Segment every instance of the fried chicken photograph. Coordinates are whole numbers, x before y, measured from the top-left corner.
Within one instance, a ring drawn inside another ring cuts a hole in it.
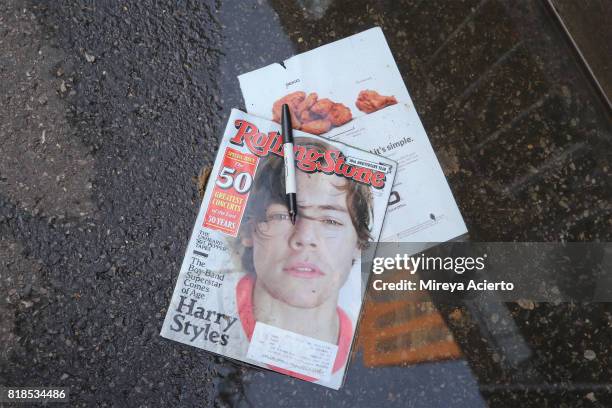
[[[360,111],[364,112],[369,114],[384,108],[398,103],[394,96],[387,96],[381,95],[377,92],[373,90],[362,90],[359,94],[357,100],[355,104]]]
[[[350,109],[344,105],[340,103],[335,103],[332,107],[327,117],[330,121],[333,126],[340,126],[348,122],[352,119],[352,115]]]
[[[292,121],[293,128],[317,135],[328,132],[333,127],[340,126],[348,122],[352,119],[352,114],[350,109],[342,103],[337,103],[327,98],[318,99],[318,94],[314,92],[307,94],[302,91],[297,91],[286,95],[274,102],[272,109],[273,116],[273,120],[280,124],[282,107],[284,103],[289,105]]]
[[[310,110],[313,105],[317,102],[318,95],[314,92],[311,92],[305,99],[305,100],[300,103],[297,108],[298,112],[302,112]]]
[[[328,132],[333,127],[340,126],[352,120],[352,113],[350,108],[341,103],[335,102],[328,98],[319,99],[317,92],[306,93],[302,91],[296,91],[282,97],[273,103],[272,112],[274,121],[280,124],[282,104],[288,104],[290,109],[293,128],[317,135]],[[384,96],[373,90],[362,90],[359,94],[355,104],[358,109],[367,114],[372,113],[391,105],[397,104],[397,99],[393,96]]]
[[[302,91],[296,91],[281,98],[275,102],[274,101],[272,112],[273,110],[273,120],[280,123],[281,118],[282,104],[288,104],[292,115],[292,123],[294,128],[298,129],[300,128],[296,126],[299,121],[294,121],[298,119],[297,113],[299,104],[306,99],[306,94]]]
[[[310,111],[308,110],[302,110],[300,114],[300,119],[302,123],[304,123],[318,119],[318,117]]]
[[[320,117],[327,117],[334,104],[334,102],[327,98],[326,98],[318,100],[315,104],[312,105],[311,109],[312,113],[319,116]]]
[[[301,130],[308,133],[319,135],[328,132],[331,128],[331,122],[326,119],[317,119],[319,120],[314,120],[306,123],[302,126]]]

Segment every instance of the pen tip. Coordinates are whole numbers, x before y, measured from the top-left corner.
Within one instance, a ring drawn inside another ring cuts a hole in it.
[[[281,119],[281,123],[289,128],[292,126],[291,123],[291,116],[290,109],[288,105],[289,104],[283,104],[282,107]],[[284,129],[284,131],[288,131],[288,129]]]
[[[296,222],[296,215],[297,214],[294,213],[290,214],[291,221],[294,226]]]

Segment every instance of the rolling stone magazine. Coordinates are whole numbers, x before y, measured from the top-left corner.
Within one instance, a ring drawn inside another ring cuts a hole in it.
[[[444,242],[467,233],[466,227],[380,28],[375,28],[293,57],[280,64],[275,64],[238,76],[248,113],[232,109],[218,152],[161,331],[161,336],[224,356],[335,389],[342,386],[360,314],[367,276],[362,276],[361,255],[367,245],[378,241]],[[283,103],[290,105],[295,141],[298,217],[293,226],[286,207],[280,114]]]

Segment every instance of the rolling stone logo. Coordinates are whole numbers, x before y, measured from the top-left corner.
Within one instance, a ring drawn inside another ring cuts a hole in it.
[[[221,168],[216,177],[214,188],[204,218],[203,226],[236,237],[246,208],[249,194],[260,158],[265,157],[270,153],[283,158],[282,138],[279,132],[260,133],[256,125],[244,120],[236,120],[235,125],[238,133],[229,141],[238,146],[246,145],[251,153],[245,153],[230,147],[225,150]],[[380,189],[384,187],[386,179],[386,170],[379,165],[346,157],[337,149],[322,151],[316,147],[295,146],[296,167],[305,172],[322,172],[328,174],[333,174]]]
[[[299,146],[295,146],[296,167],[305,172],[323,172],[327,174],[335,174],[357,182],[365,184],[381,190],[385,185],[386,177],[385,172],[347,163],[346,157],[337,149],[322,152],[318,149]],[[245,120],[238,119],[234,122],[238,132],[229,142],[241,146],[246,145],[251,152],[260,157],[265,157],[270,153],[283,158],[283,149],[282,138],[279,132],[261,133],[255,125]]]

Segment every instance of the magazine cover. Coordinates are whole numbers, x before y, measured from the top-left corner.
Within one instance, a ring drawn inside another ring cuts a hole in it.
[[[397,166],[392,160],[336,142],[294,131],[295,145],[298,216],[295,225],[291,223],[286,203],[282,141],[279,124],[233,109],[225,130],[161,332],[164,337],[301,379],[338,389],[342,384],[362,303],[361,253],[368,243],[379,239]]]
[[[389,205],[388,215],[381,235],[381,241],[423,242],[442,242],[453,239],[467,233],[467,229],[435,154],[413,104],[381,29],[377,27],[292,57],[280,64],[276,63],[242,75],[238,77],[248,113],[280,122],[280,107],[287,102],[292,108],[292,122],[294,127],[309,133],[322,135],[395,160],[399,166]],[[260,92],[264,84],[267,92]]]

